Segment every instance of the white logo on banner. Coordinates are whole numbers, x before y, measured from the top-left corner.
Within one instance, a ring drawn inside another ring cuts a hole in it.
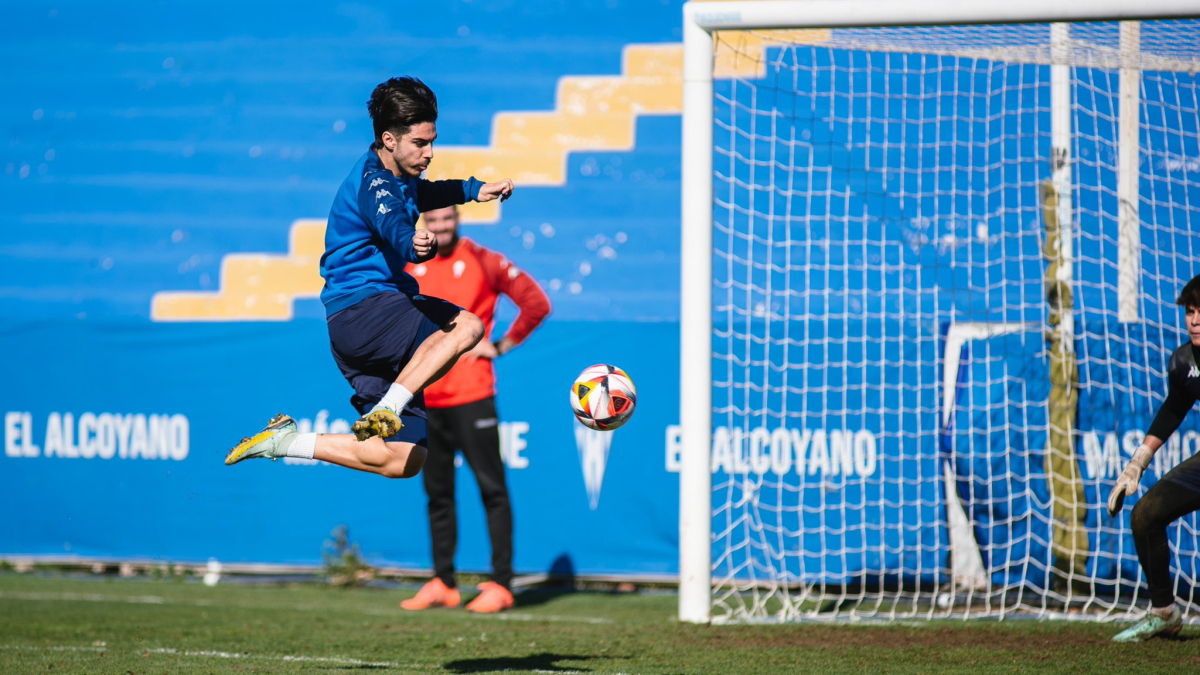
[[[597,510],[608,457],[612,441],[612,432],[608,432],[590,429],[578,423],[575,428],[575,436],[590,506],[591,510]]]

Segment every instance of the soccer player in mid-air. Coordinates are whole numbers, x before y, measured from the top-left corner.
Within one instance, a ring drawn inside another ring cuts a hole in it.
[[[1166,528],[1173,521],[1200,508],[1200,453],[1180,463],[1165,475],[1139,499],[1131,514],[1131,527],[1139,561],[1147,580],[1152,608],[1143,619],[1112,638],[1118,642],[1140,642],[1156,636],[1172,636],[1180,631],[1183,616],[1176,605],[1169,565],[1170,553]],[[1136,491],[1142,475],[1156,452],[1179,426],[1195,402],[1200,399],[1200,275],[1185,285],[1175,303],[1185,308],[1185,325],[1189,340],[1171,355],[1168,372],[1168,393],[1144,439],[1119,477],[1108,499],[1108,513],[1114,517],[1120,512],[1125,498]]]
[[[276,416],[264,430],[242,440],[226,455],[226,465],[253,458],[299,457],[319,460],[391,478],[410,478],[418,474],[427,457],[426,414],[422,389],[445,374],[462,355],[477,345],[485,330],[480,318],[452,304],[420,293],[417,282],[404,270],[407,264],[427,261],[437,254],[437,239],[429,230],[415,228],[420,213],[472,200],[483,202],[508,199],[515,187],[510,179],[485,184],[475,179],[430,182],[419,178],[431,163],[436,136],[437,102],[434,93],[419,79],[399,76],[376,86],[367,103],[376,138],[339,188],[329,216],[320,270],[325,282],[322,292],[333,357],[356,393],[350,400],[362,416],[352,427],[353,434],[298,433],[295,421],[286,415]]]

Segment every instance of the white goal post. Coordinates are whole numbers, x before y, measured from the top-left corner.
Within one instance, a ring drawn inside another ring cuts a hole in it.
[[[680,391],[681,471],[680,471],[680,575],[679,619],[685,622],[706,623],[714,620],[788,619],[804,618],[800,599],[790,608],[785,598],[782,607],[766,606],[777,600],[770,598],[751,600],[749,604],[760,603],[758,610],[734,612],[735,617],[714,617],[714,588],[720,584],[714,581],[714,501],[712,449],[714,440],[714,106],[723,105],[740,113],[738,92],[729,96],[729,102],[714,101],[714,61],[716,57],[716,40],[714,39],[718,31],[761,31],[782,29],[875,29],[875,28],[1162,21],[1200,17],[1200,0],[973,0],[969,2],[947,2],[943,0],[756,0],[747,2],[689,2],[683,6],[683,41],[684,41],[683,85],[682,158],[681,307],[680,307]],[[1121,87],[1120,109],[1124,111],[1119,134],[1125,143],[1118,145],[1121,155],[1115,162],[1125,169],[1114,184],[1119,195],[1119,215],[1111,215],[1122,223],[1119,237],[1108,237],[1106,240],[1119,239],[1120,260],[1113,260],[1111,266],[1121,281],[1113,284],[1112,295],[1119,297],[1119,310],[1116,308],[1110,313],[1120,322],[1137,328],[1141,320],[1138,277],[1142,274],[1138,252],[1144,247],[1153,245],[1138,236],[1138,151],[1137,115],[1139,110],[1137,63],[1131,56],[1112,67],[1114,73],[1119,71]],[[1055,253],[1059,258],[1047,257],[1045,261],[1057,260],[1057,278],[1068,290],[1076,285],[1072,270],[1076,268],[1078,235],[1073,229],[1080,206],[1072,202],[1073,185],[1081,180],[1078,175],[1072,176],[1069,128],[1063,128],[1062,116],[1071,113],[1058,107],[1046,117],[1056,117],[1054,133],[1044,133],[1047,144],[1052,144],[1057,167],[1047,163],[1044,174],[1029,180],[1033,190],[1045,181],[1045,193],[1054,195],[1051,210],[1057,210],[1057,216],[1046,216],[1046,219],[1057,222],[1060,241]],[[1029,302],[1024,298],[1014,301],[1014,307],[1019,305],[1021,312],[1031,311],[1038,315],[1036,330],[1029,332],[1032,337],[1022,337],[1011,328],[1002,328],[986,335],[996,335],[996,339],[1042,341],[1042,331],[1053,325],[1063,336],[1061,349],[1073,350],[1075,330],[1072,325],[1074,313],[1068,300],[1060,317],[1042,321],[1043,308],[1028,309]],[[803,164],[797,161],[789,165],[786,159],[778,159],[772,149],[770,157],[745,162],[749,168],[733,168],[723,178],[731,195],[737,190],[749,189],[753,201],[755,193],[753,187],[747,189],[738,171],[770,173],[786,164],[786,170],[779,168],[780,176]],[[815,580],[787,571],[767,581],[779,590],[780,594],[815,598],[818,606],[827,598],[819,598],[810,593],[814,583],[822,586],[835,583],[822,579]],[[768,286],[779,272],[770,246],[779,246],[769,225],[761,241],[751,238],[745,245],[767,247],[766,261],[761,263],[739,260],[732,264],[743,264],[752,269],[748,273],[752,279],[761,272]],[[749,351],[757,348],[759,341],[770,341],[771,321],[781,322],[771,307],[745,309],[748,322],[759,319],[767,323],[767,337],[761,339],[746,337],[745,342]],[[1146,374],[1135,375],[1146,400],[1161,401],[1161,396],[1153,390],[1155,377],[1161,376],[1161,363],[1148,364]],[[1071,63],[1049,63],[1043,65],[1058,68],[1058,74],[1047,79],[1047,87],[1057,87],[1050,97],[1072,96],[1070,88],[1073,85],[1063,79],[1064,72],[1068,73]],[[788,427],[787,396],[803,396],[804,378],[783,387],[781,409],[775,412],[780,427]],[[962,601],[960,596],[934,590],[930,610],[915,610],[905,616],[932,616],[937,613],[937,608]],[[1025,253],[1013,254],[1012,265],[1031,265],[1038,270],[1037,277],[1031,271],[1029,289],[1041,289],[1043,281],[1040,275],[1043,268],[1041,257],[1035,263]],[[734,454],[742,452],[742,444],[756,444],[762,453],[772,443],[765,434],[760,440],[749,440],[752,430],[749,427],[735,432]],[[772,487],[781,495],[791,495],[799,504],[797,522],[806,522],[802,486],[782,484]],[[953,400],[955,397],[945,383],[958,381],[949,373],[927,384],[936,391],[931,401]],[[736,131],[730,123],[730,129],[722,132],[732,137],[739,135],[751,145],[761,140],[765,146],[772,144],[766,133],[749,129]],[[737,493],[739,500],[752,501],[758,498],[754,491],[762,486],[743,490],[738,482],[753,483],[753,477],[730,478],[730,494]],[[727,592],[734,594],[752,589],[764,582],[758,571],[750,569],[748,578],[737,577],[743,581]],[[727,226],[733,228],[732,221],[745,214],[750,219],[762,217],[753,206],[747,210],[732,200],[725,206],[732,215]],[[1164,320],[1155,326],[1155,341],[1169,343],[1173,335],[1171,322]],[[1131,45],[1136,50],[1136,30],[1123,30],[1120,53],[1127,55]],[[932,420],[930,423],[936,427],[938,420],[953,418],[953,409],[939,403],[942,407],[934,410],[935,415],[922,419]],[[988,223],[982,218],[964,215],[972,232],[987,232]],[[971,367],[990,368],[985,364],[987,348],[976,349],[974,366],[962,365],[966,374]],[[778,536],[780,548],[787,550],[787,555],[802,557],[804,552],[797,551],[798,545],[784,541],[785,533]],[[786,192],[788,207],[803,191],[789,186],[775,189],[777,195]],[[1042,211],[1022,201],[1020,207],[1026,220],[1039,218]],[[938,570],[917,569],[917,579],[932,579],[934,584],[940,583]],[[973,197],[958,192],[937,192],[934,196],[968,201]],[[1172,234],[1192,237],[1190,225],[1173,225]],[[843,484],[826,482],[819,488],[823,493],[841,491]],[[859,437],[845,435],[844,442],[847,464],[850,462],[852,442]],[[762,364],[762,370],[768,374],[774,366],[776,370],[789,368],[788,362]],[[756,112],[750,111],[751,125],[755,120],[769,121],[772,117],[770,110],[755,117]],[[762,388],[764,398],[779,393],[764,381],[756,391]],[[982,285],[990,289],[1004,282],[988,275]],[[733,150],[728,150],[730,165],[745,159]],[[953,471],[944,478],[950,492],[955,492]],[[894,616],[876,600],[874,605],[879,615]],[[924,230],[903,235],[914,241],[927,235]],[[786,265],[798,274],[803,265],[789,259]],[[978,552],[973,555],[955,554],[959,561],[978,558]],[[935,446],[937,435],[946,433],[945,430],[928,430]],[[1100,534],[1094,534],[1094,546],[1106,546]],[[954,247],[949,238],[930,245]],[[942,484],[942,468],[930,479]],[[862,224],[862,239],[868,239],[868,224]],[[854,460],[868,465],[871,459],[865,455]],[[1164,288],[1173,287],[1174,277],[1164,280]],[[1054,422],[1029,423],[1042,429]],[[959,371],[957,350],[953,359],[955,373]],[[843,543],[851,540],[847,533],[837,535]],[[797,344],[797,339],[781,340],[782,345]],[[848,592],[844,590],[834,600],[846,600]],[[800,67],[793,62],[789,65],[793,76]],[[1051,487],[1049,500],[1061,499]],[[1092,573],[1093,585],[1099,584],[1098,573]],[[914,414],[924,413],[920,405],[914,405]],[[1097,198],[1101,206],[1108,204],[1107,197]],[[792,227],[791,212],[784,227]],[[1096,447],[1108,451],[1107,441]],[[980,612],[983,615],[997,616],[995,611]],[[738,256],[730,249],[725,255],[732,258]],[[1181,277],[1187,270],[1179,269],[1174,274]],[[883,570],[880,578],[888,577],[890,570]],[[1041,98],[1033,97],[1036,106],[1041,106]],[[787,80],[786,74],[776,78],[776,82]],[[1053,360],[1053,355],[1046,357],[1051,364],[1059,363]],[[938,68],[940,61],[926,61]],[[1145,414],[1139,398],[1139,414]],[[1005,326],[1017,325],[1009,318]],[[862,440],[863,447],[875,440]],[[1050,44],[1045,45],[1047,53],[1053,51]],[[770,51],[761,57],[770,61]],[[905,583],[902,579],[896,582],[902,589]],[[1006,374],[1004,378],[1007,383],[1014,379]],[[1163,300],[1169,306],[1174,297]],[[1130,354],[1134,347],[1122,347]],[[1048,440],[1044,452],[1050,453]],[[949,460],[944,468],[948,469],[953,463]],[[928,236],[937,239],[932,229]],[[847,262],[847,268],[852,268],[855,263]],[[848,109],[851,113],[856,109],[851,104]],[[1196,175],[1200,169],[1188,169]],[[795,479],[802,483],[805,479],[801,476]],[[1049,81],[1059,79],[1058,86]],[[1190,143],[1190,126],[1186,140]],[[889,503],[885,498],[881,510]],[[1180,71],[1192,67],[1185,64]],[[845,312],[852,314],[855,311],[848,308]],[[1026,316],[1018,317],[1018,321],[1026,320]],[[795,142],[788,146],[795,151]],[[954,541],[955,533],[947,535]],[[1194,116],[1192,108],[1184,106]],[[1038,353],[1045,355],[1047,347]],[[942,466],[935,457],[933,463]],[[942,528],[953,525],[944,522]],[[1076,431],[1069,428],[1068,436]],[[768,98],[765,90],[761,98]],[[772,200],[770,194],[762,198]],[[758,95],[747,92],[747,97]],[[810,255],[821,255],[818,250]],[[1041,202],[1043,208],[1050,202]],[[956,72],[946,76],[959,76]],[[1128,556],[1131,552],[1125,551],[1122,554]],[[1161,57],[1168,62],[1171,57]],[[969,528],[970,524],[958,526]],[[782,302],[791,302],[787,297]],[[843,358],[852,361],[849,355]]]

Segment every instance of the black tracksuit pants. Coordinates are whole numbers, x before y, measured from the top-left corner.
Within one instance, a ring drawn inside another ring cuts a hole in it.
[[[435,575],[451,588],[456,587],[454,559],[457,542],[457,528],[454,462],[456,451],[460,450],[476,477],[487,518],[492,554],[492,580],[508,589],[512,587],[512,522],[511,507],[505,479],[505,468],[500,452],[499,430],[494,396],[482,400],[449,408],[428,408],[428,455],[423,471],[425,488],[428,498],[428,508]]]

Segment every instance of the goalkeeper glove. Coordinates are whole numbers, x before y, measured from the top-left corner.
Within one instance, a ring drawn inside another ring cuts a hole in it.
[[[1154,452],[1147,445],[1141,444],[1118,478],[1116,483],[1109,496],[1107,506],[1110,517],[1114,517],[1121,511],[1125,497],[1133,494],[1139,485],[1142,474],[1152,459]]]

